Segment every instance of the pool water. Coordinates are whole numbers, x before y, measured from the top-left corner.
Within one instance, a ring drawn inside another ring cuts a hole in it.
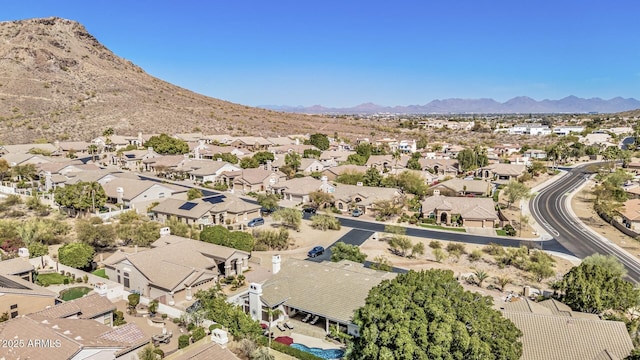
[[[310,348],[302,344],[293,343],[289,346],[312,354],[323,359],[341,359],[344,355],[344,351],[340,349],[330,349]]]

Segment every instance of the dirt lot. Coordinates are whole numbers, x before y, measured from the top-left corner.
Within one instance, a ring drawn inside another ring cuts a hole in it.
[[[631,237],[624,234],[611,225],[606,222],[597,214],[593,208],[593,197],[592,192],[594,184],[591,180],[572,199],[571,206],[576,215],[587,225],[595,231],[624,249],[640,260],[640,242]]]

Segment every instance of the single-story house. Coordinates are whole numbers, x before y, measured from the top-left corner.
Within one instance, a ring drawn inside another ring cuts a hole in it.
[[[459,172],[458,167],[458,161],[454,159],[442,159],[424,158],[420,158],[418,161],[423,171],[428,171],[434,174],[442,176],[451,176],[455,177]]]
[[[339,176],[346,173],[360,173],[365,174],[368,168],[365,166],[354,165],[350,164],[346,164],[328,168],[322,171],[323,175],[327,177],[329,181],[333,181]]]
[[[622,218],[622,224],[633,231],[640,232],[640,199],[636,198],[634,199],[630,199],[624,202],[623,206],[618,212]]]
[[[148,206],[155,202],[160,202],[167,198],[181,194],[186,194],[188,188],[176,185],[145,180],[113,177],[115,178],[102,182],[102,186],[107,196],[107,202],[113,204],[120,205],[126,208],[131,208],[140,213],[146,213]]]
[[[220,175],[220,180],[228,184],[230,189],[243,193],[254,192],[260,192],[270,190],[272,186],[282,181],[286,180],[286,175],[278,171],[275,171],[262,168],[250,168],[236,171],[224,172]]]
[[[149,343],[149,338],[135,323],[130,323],[114,328],[96,322],[91,320],[66,318],[56,319],[45,318],[37,315],[30,315],[9,320],[0,324],[0,337],[4,339],[19,339],[24,340],[24,345],[13,347],[2,352],[7,359],[67,359],[71,360],[96,359],[106,359],[129,360],[138,359],[136,353]]]
[[[356,153],[354,151],[340,150],[328,150],[322,152],[319,159],[325,167],[333,167],[337,166],[342,163],[347,161],[349,156]]]
[[[240,223],[244,223],[260,215],[261,206],[230,194],[216,195],[187,201],[173,198],[167,199],[151,209],[154,218],[164,224],[169,217],[175,217],[180,221],[189,225],[195,224],[201,227],[209,225],[220,225]]]
[[[518,164],[496,163],[476,170],[476,176],[485,179],[491,179],[498,182],[502,183],[506,183],[512,180],[517,180],[520,176],[524,174],[526,170],[526,166],[522,164]]]
[[[451,225],[453,216],[458,214],[460,226],[479,227],[487,227],[492,228],[499,224],[499,219],[493,200],[489,198],[448,197],[439,194],[438,190],[434,190],[434,195],[426,198],[421,204],[421,212],[424,217],[433,217],[437,224],[444,224]]]
[[[308,314],[318,318],[319,325],[328,333],[331,325],[339,325],[352,335],[359,336],[358,327],[352,322],[354,311],[365,304],[365,300],[370,290],[385,280],[394,279],[395,273],[378,271],[366,268],[362,264],[344,260],[336,263],[332,262],[326,262],[318,263],[290,258],[280,265],[280,255],[275,255],[273,261],[273,276],[263,284],[251,283],[248,298],[243,301],[249,302],[249,313],[254,319],[268,324],[269,320],[267,309],[279,309],[283,312],[282,318],[302,317]]]
[[[241,171],[242,169],[238,166],[222,161],[200,160],[197,165],[189,165],[194,169],[188,172],[191,180],[201,183],[218,183],[221,174],[225,172]]]
[[[281,182],[273,186],[273,192],[277,194],[282,195],[285,200],[293,201],[301,203],[306,203],[310,202],[309,195],[316,191],[321,191],[331,193],[335,190],[333,186],[328,184],[327,181],[320,180],[310,177],[305,177],[301,178],[295,178]]]
[[[490,182],[483,180],[467,180],[458,178],[454,178],[434,185],[428,191],[433,194],[433,190],[439,190],[440,194],[452,196],[480,196],[484,197],[492,195],[494,186]]]
[[[101,324],[107,325],[113,327],[113,314],[116,310],[116,305],[109,300],[106,296],[102,296],[98,294],[92,294],[74,300],[63,302],[51,307],[38,311],[31,315],[49,319],[87,319],[96,321]]]
[[[319,160],[311,158],[304,158],[300,159],[300,164],[299,171],[305,174],[310,174],[314,172],[320,172],[324,170],[324,166]]]
[[[336,208],[342,212],[346,212],[351,210],[357,208],[363,211],[363,213],[367,213],[373,209],[376,202],[383,200],[396,201],[404,195],[396,188],[389,188],[362,186],[357,185],[337,184],[334,188],[333,194]]]
[[[522,331],[521,341],[523,346],[522,360],[555,359],[623,359],[627,357],[634,347],[628,332],[624,323],[619,321],[609,321],[601,320],[593,314],[584,314],[568,311],[555,311],[556,304],[535,303],[529,300],[520,300],[514,303],[506,303],[502,311],[502,315],[514,323],[516,327]],[[560,302],[560,307],[569,308]]]
[[[193,295],[199,289],[207,289],[214,285],[220,277],[239,275],[248,269],[248,252],[214,244],[172,235],[164,235],[154,242],[151,249],[133,253],[117,252],[105,260],[106,275],[112,280],[124,285],[125,290],[137,290],[143,296],[158,300],[164,304],[174,305],[177,300],[191,300]]]
[[[266,150],[273,144],[263,137],[248,136],[246,137],[238,137],[233,140],[229,145],[245,149],[252,151],[261,151]]]

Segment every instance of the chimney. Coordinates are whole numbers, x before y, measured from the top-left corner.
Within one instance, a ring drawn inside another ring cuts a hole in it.
[[[121,204],[123,203],[123,199],[124,189],[121,187],[117,187],[116,191],[117,195],[117,204]]]
[[[261,299],[262,291],[261,284],[257,283],[251,283],[249,287],[249,312],[251,317],[255,320],[262,320],[262,304]]]
[[[28,248],[26,248],[22,247],[24,248],[19,248],[18,252],[18,256],[24,260],[26,260],[25,261],[29,259],[29,252]]]
[[[138,136],[137,134],[138,140],[138,145],[141,146],[143,145],[143,141],[142,132],[138,132]]]
[[[272,258],[272,272],[273,274],[277,274],[280,270],[281,266],[281,259],[280,255],[273,255]]]
[[[151,146],[147,148],[148,152],[148,153],[152,153],[154,151],[153,146],[152,148]]]
[[[269,171],[272,171],[272,162],[271,160],[267,160],[266,162],[265,169]]]
[[[440,190],[438,189],[434,189],[433,192],[433,196],[439,196],[440,194]]]
[[[362,187],[363,186],[363,182],[358,182],[357,181],[356,186],[358,186]]]

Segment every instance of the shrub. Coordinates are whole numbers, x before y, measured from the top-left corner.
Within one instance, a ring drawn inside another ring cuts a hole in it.
[[[188,346],[190,342],[190,336],[188,335],[180,335],[178,339],[178,348],[180,349],[184,348]]]
[[[429,244],[429,247],[433,249],[441,249],[442,247],[442,243],[436,240],[432,240]]]
[[[494,256],[502,256],[506,253],[505,252],[504,248],[500,245],[495,243],[489,243],[489,244],[483,247],[483,251],[488,254]]]
[[[193,331],[191,330],[195,329],[196,325],[192,323],[189,323],[187,326],[187,330],[189,331]]]
[[[469,260],[472,262],[474,262],[480,260],[482,257],[482,253],[480,250],[476,249],[477,250],[473,250],[468,256]]]
[[[192,338],[193,342],[196,342],[205,337],[206,335],[205,329],[201,327],[196,327],[192,332]]]
[[[464,254],[466,253],[465,249],[465,245],[460,243],[449,243],[446,248],[446,249],[450,254],[454,255],[458,254],[459,255]]]
[[[63,282],[64,285],[68,285],[70,281],[70,280],[69,278],[65,278],[63,281]]]
[[[209,326],[209,331],[213,331],[215,329],[219,329],[223,327],[219,324],[216,323]]]
[[[153,354],[154,353],[160,356],[161,360],[165,356],[164,351],[159,348],[157,348],[153,350]]]

